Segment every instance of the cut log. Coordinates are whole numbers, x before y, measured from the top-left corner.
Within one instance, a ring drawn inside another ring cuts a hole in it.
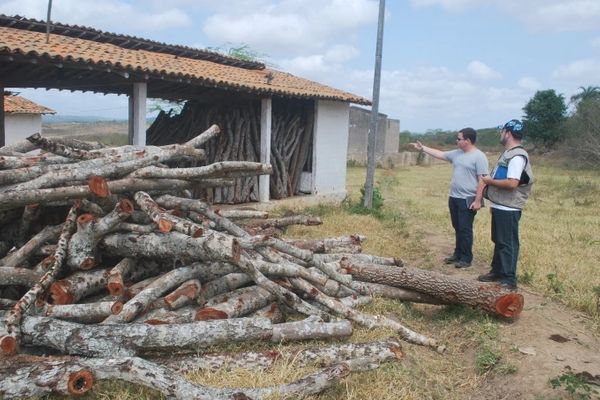
[[[194,238],[203,235],[203,227],[193,222],[168,213],[157,205],[151,197],[150,195],[142,191],[138,191],[134,196],[137,203],[143,211],[147,213],[150,218],[155,222],[161,232],[168,232],[174,229],[175,231],[183,233]]]
[[[16,304],[4,319],[0,332],[0,350],[4,356],[13,354],[17,351],[20,335],[20,323],[23,315],[36,299],[41,296],[54,281],[60,272],[62,266],[67,254],[67,248],[69,240],[75,228],[77,213],[79,204],[77,203],[70,209],[60,235],[56,252],[52,258],[51,265],[47,273],[43,275],[39,282],[34,285]]]
[[[176,232],[169,232],[162,234],[156,234],[115,233],[106,235],[101,242],[104,249],[111,255],[134,258],[143,257],[158,259],[178,259],[185,263],[202,260],[207,261],[217,260],[222,261],[234,261],[240,258],[240,246],[236,239],[213,232],[208,232],[203,236],[195,238]]]
[[[470,305],[490,313],[508,318],[517,318],[523,309],[524,300],[521,294],[504,289],[495,283],[486,283],[450,276],[435,272],[406,267],[402,268],[388,268],[370,264],[359,264],[346,261],[341,262],[342,267],[356,279],[363,281],[383,284],[413,290],[436,297],[447,303]]]
[[[78,217],[77,222],[77,231],[69,241],[67,264],[73,269],[78,269],[87,270],[95,267],[98,263],[97,245],[104,236],[113,230],[116,225],[129,217],[133,211],[133,205],[128,199],[123,199],[117,203],[112,212],[97,220],[92,214],[83,214]]]
[[[44,228],[17,250],[7,255],[7,256],[0,260],[0,267],[17,267],[33,254],[37,249],[49,241],[55,242],[58,238],[62,229],[62,225],[58,225],[54,226],[47,226]]]
[[[131,299],[125,303],[121,312],[108,318],[103,323],[112,323],[131,322],[139,315],[148,309],[151,303],[172,289],[191,279],[195,279],[197,275],[197,269],[203,267],[201,265],[194,267],[184,267],[175,269],[164,274],[156,279],[140,292]]]
[[[95,294],[105,289],[107,284],[108,269],[98,269],[91,271],[83,271],[72,274],[65,278],[57,281],[52,284],[48,290],[49,296],[48,302],[52,304],[70,304],[78,302],[82,298]]]
[[[199,309],[196,314],[196,320],[200,320],[223,319],[240,317],[255,311],[265,306],[275,300],[275,296],[269,292],[257,286],[252,286],[241,292],[230,292],[227,300],[223,302]]]
[[[162,351],[197,352],[197,349],[225,343],[263,340],[277,343],[286,340],[309,340],[346,337],[352,335],[352,326],[349,321],[331,322],[327,323],[312,321],[305,321],[277,324],[272,324],[267,318],[242,318],[221,320],[201,321],[187,324],[157,325],[141,324],[137,323],[120,325],[108,324],[85,325],[43,317],[25,316],[22,324],[23,344],[45,347],[59,351],[63,354],[82,355],[93,357],[131,356]]]
[[[354,310],[338,301],[325,295],[307,282],[299,278],[293,278],[289,280],[295,287],[302,291],[315,300],[335,313],[358,323],[369,328],[384,327],[392,329],[401,335],[407,341],[413,343],[436,348],[439,352],[444,350],[439,348],[435,340],[431,339],[408,328],[396,321],[384,316],[374,316]]]
[[[197,299],[200,293],[201,289],[201,282],[197,279],[192,279],[183,283],[176,289],[172,292],[164,297],[165,304],[170,310],[174,310],[190,304]]]
[[[381,361],[392,360],[400,360],[403,356],[402,348],[400,342],[393,338],[389,338],[372,342],[337,344],[320,347],[296,348],[278,350],[254,351],[238,353],[214,353],[189,356],[179,356],[152,358],[152,361],[167,368],[180,372],[199,371],[206,370],[210,371],[243,369],[254,370],[262,370],[276,367],[280,363],[285,365],[290,364],[300,367],[315,365],[322,367],[330,366],[347,360],[374,356],[379,357]]]
[[[42,275],[31,270],[26,268],[0,267],[0,286],[10,286],[15,285],[28,287],[29,288],[35,285],[40,279]]]
[[[201,287],[197,302],[201,306],[205,305],[208,300],[218,295],[232,291],[252,281],[249,275],[244,273],[231,273],[222,277],[209,281]]]
[[[136,357],[118,358],[96,358],[64,357],[50,360],[42,357],[20,357],[5,361],[0,361],[0,375],[7,378],[0,381],[0,393],[4,399],[17,399],[53,393],[71,396],[79,396],[91,391],[96,380],[115,379],[148,387],[159,392],[168,398],[185,400],[189,399],[206,400],[244,400],[273,398],[274,395],[283,398],[299,398],[319,393],[354,371],[363,371],[378,367],[381,357],[365,358],[349,360],[309,375],[295,382],[272,387],[243,389],[225,389],[208,387],[193,383],[167,369],[156,364]]]
[[[42,314],[47,317],[54,318],[85,324],[100,322],[105,319],[110,315],[119,313],[123,306],[121,302],[106,301],[106,302],[76,304],[54,305],[48,305]]]

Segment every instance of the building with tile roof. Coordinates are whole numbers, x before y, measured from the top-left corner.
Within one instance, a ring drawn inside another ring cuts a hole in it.
[[[238,102],[259,103],[261,108],[261,161],[270,162],[269,148],[272,107],[272,101],[283,99],[295,102],[309,102],[313,108],[312,140],[311,193],[336,192],[345,194],[345,171],[349,107],[350,103],[369,105],[368,99],[284,72],[268,68],[263,63],[243,61],[216,53],[187,47],[162,43],[136,37],[100,31],[93,28],[53,23],[47,36],[45,22],[21,17],[0,15],[0,83],[5,88],[51,88],[63,90],[129,95],[130,143],[146,144],[146,97],[175,101],[190,101],[207,104]],[[262,191],[261,200],[268,199],[268,185],[263,178]]]
[[[42,127],[41,116],[44,114],[55,114],[55,111],[47,107],[40,105],[20,96],[7,92],[4,96],[4,124],[5,128],[6,144],[12,144],[24,139],[34,133],[38,132],[42,132]]]

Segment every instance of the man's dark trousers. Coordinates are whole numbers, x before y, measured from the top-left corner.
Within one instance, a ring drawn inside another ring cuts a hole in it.
[[[492,272],[499,277],[501,282],[515,285],[517,284],[516,273],[517,263],[519,252],[519,222],[521,215],[521,211],[510,211],[491,208],[492,215],[491,230],[492,240],[495,244],[492,262]]]
[[[473,240],[473,223],[476,212],[468,208],[466,199],[462,198],[449,197],[449,207],[452,224],[455,231],[455,242],[454,257],[458,260],[470,264],[473,258],[472,250]]]

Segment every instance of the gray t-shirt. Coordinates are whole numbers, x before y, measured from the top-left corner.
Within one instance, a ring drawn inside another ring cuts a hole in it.
[[[478,176],[488,174],[488,161],[484,153],[478,149],[469,152],[465,152],[460,149],[444,152],[445,157],[453,164],[453,172],[449,197],[462,198],[472,197],[476,195],[478,184]]]

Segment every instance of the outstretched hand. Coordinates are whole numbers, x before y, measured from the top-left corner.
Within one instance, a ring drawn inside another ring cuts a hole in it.
[[[416,150],[421,151],[423,150],[423,146],[421,142],[419,141],[414,142],[416,143],[410,143]]]

